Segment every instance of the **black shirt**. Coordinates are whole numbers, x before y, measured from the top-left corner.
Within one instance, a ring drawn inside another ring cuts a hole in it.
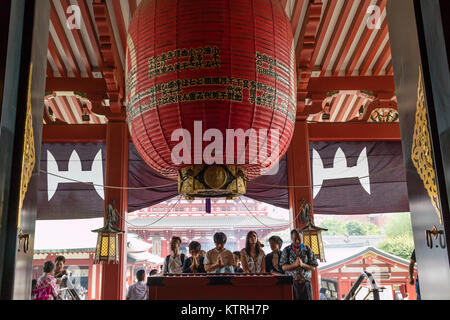
[[[182,273],[192,273],[191,269],[190,269],[192,262],[192,257],[190,257],[184,261],[182,269]],[[197,269],[197,273],[206,273],[204,266],[204,257],[202,256],[200,256],[199,260],[199,264]]]
[[[237,267],[234,271],[234,273],[244,273],[244,271],[240,264],[239,263]]]
[[[270,273],[275,272],[284,273],[280,264],[281,254],[282,253],[280,249],[277,254],[278,254],[278,270],[274,267],[273,262],[273,252],[272,252],[267,255],[266,254],[265,260],[266,272]]]
[[[416,262],[416,258],[415,249],[414,249],[411,256],[410,260],[412,260]],[[418,277],[417,275],[417,279],[418,281]]]

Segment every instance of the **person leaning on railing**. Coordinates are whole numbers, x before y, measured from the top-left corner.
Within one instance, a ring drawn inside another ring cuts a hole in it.
[[[191,256],[184,261],[182,273],[206,273],[204,266],[204,257],[200,255],[201,248],[201,244],[200,243],[196,241],[192,241],[189,245],[189,252]]]
[[[222,232],[214,233],[213,240],[214,238],[215,247],[207,252],[204,262],[206,272],[213,273],[234,273],[234,268],[236,267],[236,263],[232,252],[228,250],[224,247],[226,243],[227,239],[226,235]]]

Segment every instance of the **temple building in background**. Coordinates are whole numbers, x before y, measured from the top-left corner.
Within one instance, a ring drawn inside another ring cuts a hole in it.
[[[260,241],[271,233],[284,231],[290,228],[288,211],[279,208],[274,210],[272,206],[244,197],[241,202],[221,199],[211,199],[211,213],[205,213],[205,200],[195,200],[191,201],[181,200],[168,214],[169,210],[178,200],[169,200],[145,209],[130,213],[128,217],[129,224],[128,232],[136,234],[142,239],[152,245],[151,253],[164,257],[170,254],[170,239],[174,236],[179,236],[182,240],[181,250],[187,253],[189,243],[194,240],[200,242],[203,250],[208,250],[214,247],[213,236],[215,232],[224,232],[227,236],[227,248],[232,251],[239,250],[245,247],[246,234],[250,231],[257,231]]]

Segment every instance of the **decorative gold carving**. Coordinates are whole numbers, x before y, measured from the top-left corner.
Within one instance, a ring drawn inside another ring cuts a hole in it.
[[[433,206],[439,218],[441,225],[442,223],[442,216],[439,197],[436,174],[434,166],[433,154],[429,129],[427,114],[427,110],[425,104],[425,95],[421,68],[419,68],[418,98],[417,102],[416,119],[414,130],[411,158],[414,165],[427,191]]]
[[[25,127],[24,138],[24,142],[22,162],[22,167],[20,188],[19,209],[17,223],[17,227],[20,228],[20,214],[23,204],[27,190],[34,168],[36,160],[35,155],[35,149],[33,128],[32,119],[31,94],[32,72],[32,63],[30,66],[28,88],[27,106]]]
[[[223,187],[226,183],[227,181],[227,173],[223,167],[215,165],[214,165],[207,167],[204,173],[204,180],[207,186],[208,186],[214,189],[219,189]]]
[[[243,170],[239,167],[228,165],[194,165],[180,169],[178,176],[178,188],[179,194],[183,195],[186,199],[191,200],[196,198],[225,197],[228,199],[233,199],[246,193],[246,181],[247,179]]]

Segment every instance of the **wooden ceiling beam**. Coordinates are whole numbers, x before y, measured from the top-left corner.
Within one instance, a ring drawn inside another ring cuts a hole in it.
[[[329,123],[312,123],[308,124],[308,132],[310,141],[328,141],[333,142],[356,141],[401,141],[401,137],[399,123],[360,123],[356,122],[336,123]]]
[[[56,78],[52,77],[46,79],[46,92],[67,91],[80,92],[86,95],[101,95],[106,96],[106,86],[104,78],[69,78],[65,77],[61,78]]]
[[[299,24],[300,22],[300,18],[301,12],[303,8],[304,2],[305,0],[295,0],[295,2],[292,15],[291,18],[291,22],[292,32],[295,38],[295,35]]]
[[[308,3],[304,21],[299,36],[296,48],[297,71],[298,77],[298,83],[297,100],[301,103],[298,103],[297,110],[302,116],[306,115],[304,111],[309,114],[317,109],[321,109],[321,101],[313,101],[314,106],[306,106],[306,98],[309,98],[307,90],[308,84],[312,73],[311,60],[316,44],[316,40],[317,30],[320,22],[322,7],[322,2],[318,0],[308,0]]]
[[[121,5],[117,3],[116,5],[113,5],[114,10],[114,14],[117,26],[119,32],[120,42],[125,53],[127,42],[127,32],[124,20],[124,18],[122,10]]]
[[[311,78],[308,87],[308,92],[313,93],[327,93],[331,91],[342,90],[353,90],[368,91],[376,93],[381,92],[395,93],[395,86],[393,76],[361,76],[357,77],[327,77]]]
[[[64,31],[59,17],[56,11],[56,9],[52,1],[50,1],[51,8],[50,12],[50,16],[51,22],[56,32],[56,34],[61,44],[66,57],[70,67],[75,77],[80,77],[80,71],[74,54],[72,51],[70,44]]]
[[[385,46],[382,52],[373,66],[372,70],[372,74],[376,75],[380,74],[383,70],[383,68],[391,57],[391,52],[390,48],[389,41],[385,44]]]
[[[91,16],[89,12],[88,6],[86,2],[88,0],[78,0],[78,2],[82,17],[83,21],[89,37],[90,42],[93,48],[99,68],[100,68],[101,71],[103,67],[103,59],[100,52],[100,47],[97,35],[96,34],[94,26],[94,23]]]
[[[371,45],[369,50],[362,63],[359,69],[359,75],[363,76],[366,75],[371,65],[383,42],[388,36],[388,34],[387,19],[386,18],[382,24],[381,29],[376,35]],[[373,75],[377,75],[374,72]],[[389,44],[389,39],[388,42]]]
[[[360,28],[361,24],[365,22],[364,19],[366,15],[367,10],[370,4],[370,1],[361,1],[357,10],[357,14],[355,16],[349,29],[349,33],[347,34],[343,44],[342,45],[337,56],[336,60],[331,68],[333,76],[338,76],[342,66]],[[382,0],[378,0],[379,3]]]
[[[311,68],[315,65],[321,48],[327,31],[329,27],[333,14],[337,4],[337,1],[333,0],[329,0],[331,1],[328,1],[322,18],[322,21],[319,27],[318,34],[314,51],[311,60]]]
[[[80,29],[74,28],[71,31],[79,52],[80,52],[81,58],[85,67],[88,77],[93,77],[92,72],[91,63],[88,56],[88,51],[82,37]],[[63,9],[65,13],[67,8],[72,5],[71,4],[69,0],[60,0]],[[68,18],[67,15],[66,18]]]
[[[325,51],[324,57],[321,63],[322,67],[321,76],[325,76],[326,73],[331,60],[334,53],[339,40],[341,36],[345,25],[353,4],[353,1],[344,1],[343,7],[336,22],[333,32],[327,47]]]
[[[93,4],[94,15],[94,19],[97,26],[100,45],[100,49],[104,64],[103,72],[103,76],[105,80],[107,89],[107,94],[110,100],[110,109],[112,113],[122,113],[122,100],[124,97],[124,73],[116,41],[113,30],[111,21],[106,2],[105,0],[94,0]]]
[[[345,73],[347,76],[351,76],[354,72],[358,63],[362,56],[371,37],[374,32],[378,32],[380,30],[374,29],[364,28],[363,34],[362,34],[349,61],[349,65],[346,68]],[[386,9],[387,0],[382,0],[380,5],[379,5],[381,13],[382,12]]]
[[[75,124],[69,125],[54,124],[50,125],[44,125],[42,135],[42,143],[63,143],[67,142],[74,143],[101,142],[106,141],[106,125],[102,124]]]
[[[50,54],[56,66],[61,77],[66,77],[67,75],[66,70],[63,64],[62,58],[57,48],[53,38],[51,34],[49,35],[48,44],[48,51]]]

